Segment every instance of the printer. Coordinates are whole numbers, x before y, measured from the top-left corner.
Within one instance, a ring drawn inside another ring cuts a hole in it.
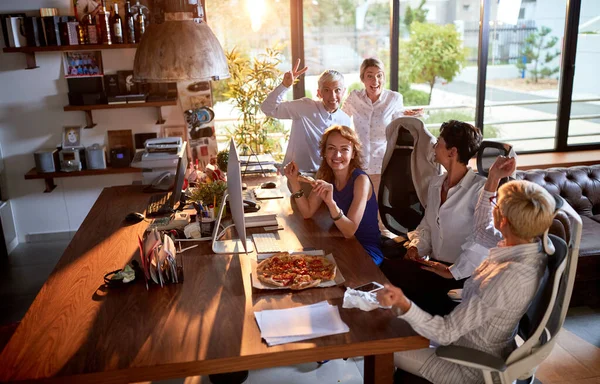
[[[178,154],[183,145],[183,141],[181,137],[167,137],[165,138],[155,138],[146,140],[145,145],[145,151],[152,154],[157,153]]]
[[[156,138],[150,139],[145,142],[145,149],[137,151],[131,164],[132,167],[143,168],[142,174],[143,184],[151,184],[154,180],[162,175],[166,172],[176,173],[179,158],[186,155],[185,151],[186,143],[179,137],[170,137],[166,138]]]

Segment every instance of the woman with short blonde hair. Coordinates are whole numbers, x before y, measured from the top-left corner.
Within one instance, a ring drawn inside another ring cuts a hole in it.
[[[522,181],[516,181],[504,185],[500,187],[498,195],[502,197],[498,201],[498,214],[506,218],[507,222],[513,234],[521,238],[533,241],[534,238],[543,234],[545,230],[549,228],[552,223],[556,204],[554,198],[542,187],[533,183]]]

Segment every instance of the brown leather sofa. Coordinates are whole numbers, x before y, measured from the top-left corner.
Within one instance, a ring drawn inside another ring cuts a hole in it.
[[[595,306],[600,305],[600,164],[591,166],[578,166],[566,168],[552,168],[540,170],[517,171],[516,180],[524,179],[541,185],[551,193],[560,195],[568,202],[581,217],[583,226],[575,285],[570,306],[586,305]],[[558,216],[550,231],[568,240],[570,233],[570,224],[565,216]]]

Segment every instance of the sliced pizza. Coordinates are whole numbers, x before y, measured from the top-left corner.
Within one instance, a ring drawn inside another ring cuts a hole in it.
[[[321,283],[321,279],[314,279],[309,275],[305,275],[297,274],[294,278],[293,282],[289,288],[293,290],[301,290],[311,288],[317,286]]]

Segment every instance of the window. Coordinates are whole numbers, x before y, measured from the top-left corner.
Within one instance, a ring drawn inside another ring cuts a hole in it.
[[[486,85],[484,117],[484,131],[488,137],[491,133],[501,141],[509,143],[519,152],[530,151],[552,150],[555,145],[560,66],[560,51],[564,32],[566,0],[555,0],[552,7],[539,4],[530,10],[530,19],[509,20],[511,15],[503,14],[506,19],[499,19],[498,14],[493,7],[490,19],[489,50]],[[514,17],[521,13],[517,7],[514,11]]]
[[[600,8],[596,0],[582,0],[577,44],[575,72],[573,85],[571,111],[567,144],[572,145],[600,143],[600,79],[597,74],[597,64],[600,57]]]
[[[266,52],[267,48],[278,47],[282,53],[282,61],[278,68],[283,72],[289,70],[291,65],[290,32],[290,2],[283,0],[220,0],[206,2],[206,12],[208,24],[219,40],[226,52],[230,52],[235,49],[240,56],[252,59]],[[233,99],[229,99],[224,95],[228,88],[228,80],[213,82],[213,108],[215,112],[215,129],[220,149],[226,148],[227,137],[235,136],[239,138],[240,116],[241,112]],[[271,129],[272,138],[268,148],[280,153],[285,143],[285,120],[278,127]],[[256,117],[259,121],[265,117],[259,112]]]
[[[327,69],[334,69],[344,74],[347,91],[363,88],[359,76],[360,65],[365,58],[376,57],[383,61],[389,72],[390,20],[390,1],[378,1],[358,2],[362,5],[354,6],[353,2],[338,0],[326,0],[312,1],[304,0],[303,7],[304,51],[306,64],[309,68],[305,80],[306,96],[316,98],[317,80],[320,73]]]

